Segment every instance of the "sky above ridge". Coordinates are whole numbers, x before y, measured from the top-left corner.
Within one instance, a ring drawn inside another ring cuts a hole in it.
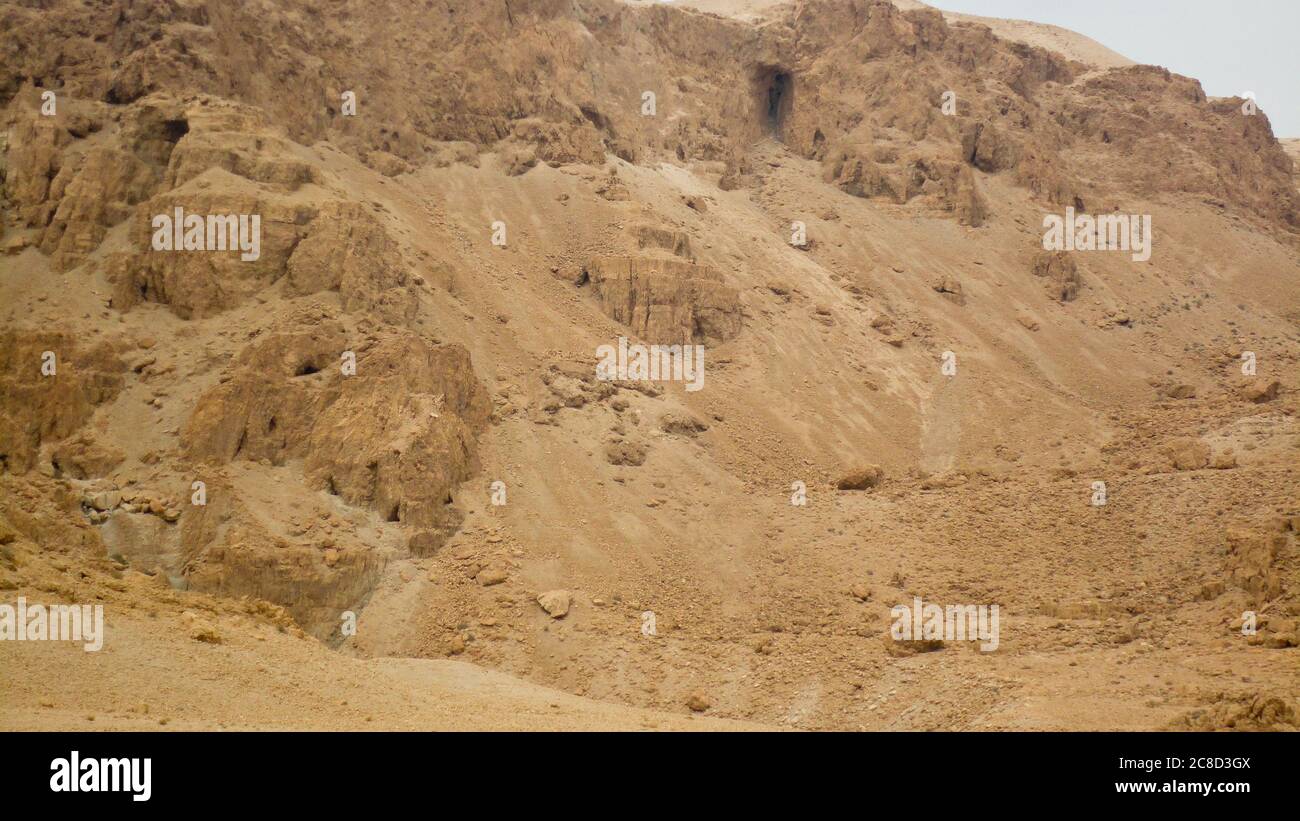
[[[1278,137],[1300,137],[1300,16],[1300,0],[1092,0],[1083,3],[1060,0],[929,0],[929,5],[949,11],[1054,24],[1085,35],[1139,63],[1158,65],[1199,80],[1210,96],[1239,96],[1251,90]]]

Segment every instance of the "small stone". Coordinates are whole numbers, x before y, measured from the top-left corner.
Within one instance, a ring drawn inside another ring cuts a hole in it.
[[[1199,440],[1187,438],[1177,438],[1165,446],[1165,453],[1170,459],[1175,469],[1180,471],[1202,469],[1210,465],[1210,447],[1204,442]]]
[[[567,590],[557,589],[542,593],[537,598],[537,602],[547,614],[556,619],[561,619],[568,613],[572,602],[572,594]]]
[[[4,242],[3,251],[6,255],[18,254],[30,245],[30,240],[24,236],[15,236]]]
[[[508,578],[508,574],[505,568],[498,566],[492,566],[481,569],[476,577],[477,581],[483,586],[491,586],[505,582]]]
[[[223,643],[223,638],[216,626],[195,612],[186,610],[182,614],[181,619],[190,638],[203,643],[218,644]]]
[[[108,511],[113,509],[120,503],[120,494],[116,492],[101,492],[93,496],[91,500],[91,505],[95,510],[102,511]]]

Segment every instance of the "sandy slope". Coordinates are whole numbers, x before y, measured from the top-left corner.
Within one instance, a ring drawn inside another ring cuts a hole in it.
[[[5,693],[0,709],[0,729],[7,731],[48,730],[449,730],[461,731],[580,730],[754,730],[746,723],[659,713],[581,698],[459,661],[393,658],[364,661],[343,658],[314,642],[296,638],[264,626],[224,627],[222,644],[195,643],[181,630],[160,630],[158,620],[118,614],[110,608],[108,647],[96,654],[62,643],[0,644],[0,688]]]
[[[998,229],[979,239],[941,222],[911,218],[821,191],[812,170],[772,145],[763,198],[717,193],[699,232],[717,245],[709,256],[738,255],[751,283],[784,282],[798,288],[792,303],[754,295],[751,311],[769,316],[750,349],[730,345],[717,353],[730,363],[698,397],[670,390],[670,399],[713,423],[695,442],[657,434],[645,467],[589,469],[607,417],[600,409],[562,410],[558,429],[515,416],[489,435],[484,475],[511,477],[512,502],[500,512],[483,505],[434,561],[392,565],[369,608],[367,629],[347,646],[361,655],[445,653],[446,628],[465,615],[530,626],[510,643],[477,629],[479,659],[579,692],[670,709],[699,684],[749,717],[776,724],[877,729],[1142,729],[1163,725],[1218,698],[1236,664],[1249,663],[1253,677],[1244,694],[1300,683],[1287,652],[1252,650],[1244,663],[1227,631],[1201,627],[1218,619],[1188,588],[1220,573],[1211,499],[1242,525],[1261,521],[1286,504],[1285,475],[1299,441],[1290,409],[1234,421],[1235,411],[1213,398],[1187,406],[1150,407],[1143,359],[1179,342],[1150,332],[1117,347],[1103,317],[1121,304],[1160,303],[1163,285],[1142,285],[1118,274],[1113,287],[1099,282],[1073,308],[1091,319],[1070,322],[1037,300],[1000,251],[1017,243]],[[973,595],[1009,602],[1003,656],[955,652],[890,661],[879,643],[890,604],[913,593],[944,599]],[[453,215],[503,211],[513,222],[601,224],[608,210],[574,195],[560,217],[543,192],[568,189],[565,170],[540,169],[521,178],[501,177],[489,167],[409,180],[416,189],[438,184]],[[977,376],[949,384],[921,364],[863,334],[851,320],[855,303],[829,274],[840,271],[894,304],[934,304],[926,318],[939,339],[986,340],[968,359]],[[499,542],[511,550],[527,590],[564,586],[580,591],[574,614],[557,624],[529,604],[486,600],[459,568]],[[1134,432],[1149,427],[1172,437],[1206,427],[1242,455],[1242,469],[1199,479],[1166,472]],[[884,430],[893,444],[870,452],[894,478],[885,496],[837,494],[830,488],[841,453]],[[619,167],[639,206],[678,214],[680,195],[708,190],[690,174]],[[837,213],[835,222],[817,222],[819,246],[808,256],[762,234],[794,203],[820,202]],[[1023,363],[1008,338],[1031,335],[1002,317],[1026,310],[1049,337],[1031,344],[1082,354],[1052,371],[1013,375]],[[534,276],[517,285],[508,261],[498,276],[512,284],[485,300],[512,320],[556,285]],[[969,298],[1003,310],[958,308],[939,298],[920,270],[959,269]],[[1096,511],[1079,494],[1098,475],[1141,504]],[[902,271],[858,279],[852,261],[866,243]],[[926,490],[910,465],[932,472],[965,471],[957,489]],[[1267,281],[1268,262],[1238,268],[1237,299]],[[673,628],[655,641],[639,636],[637,615],[648,607]],[[814,489],[807,511],[790,508],[786,487],[797,477]],[[1216,219],[1206,211],[1182,209],[1181,238]],[[548,339],[583,331],[581,322],[548,318]],[[877,589],[878,600],[860,604],[848,592],[858,579]],[[829,327],[809,321],[817,302],[827,303],[838,320]],[[920,404],[921,416],[889,411],[899,393]],[[877,385],[867,403],[849,383],[864,377]],[[1147,610],[1151,588],[1178,605]],[[979,464],[998,441],[1016,454]],[[1015,214],[1018,196],[1008,190],[995,209]],[[657,404],[634,399],[633,410],[652,420]],[[1292,283],[1279,292],[1282,304],[1295,305]],[[1047,383],[1052,401],[1027,400]],[[403,622],[414,602],[428,609]],[[1203,319],[1185,328],[1204,334]],[[494,362],[512,357],[497,347]]]

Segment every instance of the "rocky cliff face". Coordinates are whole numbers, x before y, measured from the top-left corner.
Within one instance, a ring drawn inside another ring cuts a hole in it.
[[[655,344],[667,345],[728,340],[737,335],[742,325],[740,306],[734,289],[728,287],[719,273],[709,268],[682,261],[648,258],[611,257],[594,259],[582,270],[582,282],[590,285],[605,313],[626,326],[638,337]]]
[[[949,24],[933,9],[902,11],[886,0],[815,0],[798,3],[760,27],[670,8],[626,6],[613,0],[518,0],[509,7],[432,4],[420,12],[418,29],[405,29],[403,4],[335,3],[328,13],[308,3],[262,1],[238,13],[214,3],[168,2],[49,9],[6,8],[4,22],[13,34],[0,80],[0,103],[33,88],[60,88],[71,98],[98,102],[77,129],[89,129],[151,95],[209,94],[249,104],[301,144],[326,139],[370,164],[427,162],[451,144],[510,147],[520,168],[543,163],[600,162],[606,152],[647,161],[655,157],[723,161],[743,175],[748,144],[769,133],[800,155],[840,164],[847,153],[865,166],[844,182],[854,194],[908,201],[922,194],[945,210],[965,212],[973,183],[962,167],[1002,174],[1052,202],[1110,205],[1100,198],[1120,180],[1135,193],[1190,192],[1217,199],[1284,230],[1300,230],[1289,164],[1263,116],[1241,117],[1239,100],[1209,101],[1197,82],[1153,67],[1120,67],[1100,74],[1049,51],[999,39],[978,23]],[[152,121],[131,123],[138,141],[133,155],[87,160],[108,170],[127,205],[147,185],[149,158],[138,156],[141,143],[154,146],[155,164],[186,122],[151,107]],[[15,190],[35,222],[42,222],[50,158],[73,139],[68,129],[46,124],[24,144]],[[349,91],[367,116],[345,116],[343,94]],[[224,166],[238,164],[241,153],[227,142],[219,152]],[[642,114],[646,90],[663,117]],[[259,172],[297,177],[305,173],[281,166]],[[942,102],[950,91],[956,114],[946,117]],[[376,42],[392,53],[377,57]]]
[[[0,384],[4,390],[4,420],[0,424],[0,460],[6,471],[22,474],[36,466],[42,447],[58,443],[82,429],[98,407],[112,401],[122,389],[126,367],[120,357],[119,346],[111,342],[94,343],[80,339],[70,331],[49,330],[28,332],[6,331],[0,338]]]

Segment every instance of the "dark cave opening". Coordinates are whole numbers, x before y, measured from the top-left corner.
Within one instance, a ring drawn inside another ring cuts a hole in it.
[[[189,128],[187,120],[183,119],[175,119],[171,120],[165,120],[162,124],[164,138],[169,142],[176,143],[189,132]]]
[[[766,66],[759,69],[756,83],[759,96],[757,107],[762,113],[762,125],[765,132],[781,140],[785,122],[792,109],[793,103],[793,77],[789,72],[774,66]]]

